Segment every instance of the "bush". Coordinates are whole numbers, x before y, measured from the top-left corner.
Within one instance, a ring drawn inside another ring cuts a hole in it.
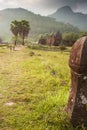
[[[65,45],[61,45],[60,44],[59,49],[62,51],[66,50],[66,46]]]

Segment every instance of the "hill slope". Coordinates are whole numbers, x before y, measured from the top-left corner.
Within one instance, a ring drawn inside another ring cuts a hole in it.
[[[55,21],[55,19],[53,18],[43,16],[37,15],[29,11],[22,8],[16,8],[12,9],[7,9],[0,11],[0,36],[3,36],[4,38],[13,34],[10,31],[10,25],[11,21],[16,20],[20,20],[24,19],[29,21],[30,22],[31,32],[30,30],[31,35],[34,35],[32,36],[42,33],[54,32],[60,30],[62,32],[72,32],[70,31],[74,32],[79,31],[79,29],[69,24],[64,24],[60,22]]]
[[[59,9],[54,13],[49,16],[53,18],[54,18],[58,21],[64,22],[65,23],[69,23],[80,28],[82,30],[87,30],[87,14],[79,13],[81,12],[76,13],[72,11],[72,10],[69,6],[65,6]]]

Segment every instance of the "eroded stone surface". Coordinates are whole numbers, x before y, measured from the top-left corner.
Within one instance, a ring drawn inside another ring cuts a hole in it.
[[[67,107],[67,111],[70,117],[70,120],[73,125],[76,126],[80,124],[85,124],[83,125],[87,126],[87,37],[83,37],[78,40],[77,41],[73,46],[71,52],[69,61],[69,65],[71,69],[71,85],[69,98]]]

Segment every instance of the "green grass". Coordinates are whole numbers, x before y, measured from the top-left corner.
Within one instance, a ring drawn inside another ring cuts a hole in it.
[[[70,71],[68,65],[69,51],[62,52],[58,50],[55,51],[55,48],[49,49],[50,48],[45,49],[40,47],[28,48],[26,47],[19,51],[10,52],[8,48],[4,48],[0,47],[0,130],[75,130],[72,126],[69,121],[68,116],[64,110],[68,100],[70,84]],[[84,130],[84,128],[76,128],[76,130],[80,130]]]

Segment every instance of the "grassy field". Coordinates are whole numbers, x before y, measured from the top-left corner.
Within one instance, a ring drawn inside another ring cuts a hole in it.
[[[75,130],[69,122],[68,116],[64,110],[68,100],[70,84],[70,71],[68,65],[69,51],[62,52],[54,48],[53,49],[41,47],[31,47],[29,48],[25,47],[20,49],[22,50],[10,52],[8,48],[4,47],[0,47],[0,130]],[[77,127],[76,130],[84,130],[84,128]]]

